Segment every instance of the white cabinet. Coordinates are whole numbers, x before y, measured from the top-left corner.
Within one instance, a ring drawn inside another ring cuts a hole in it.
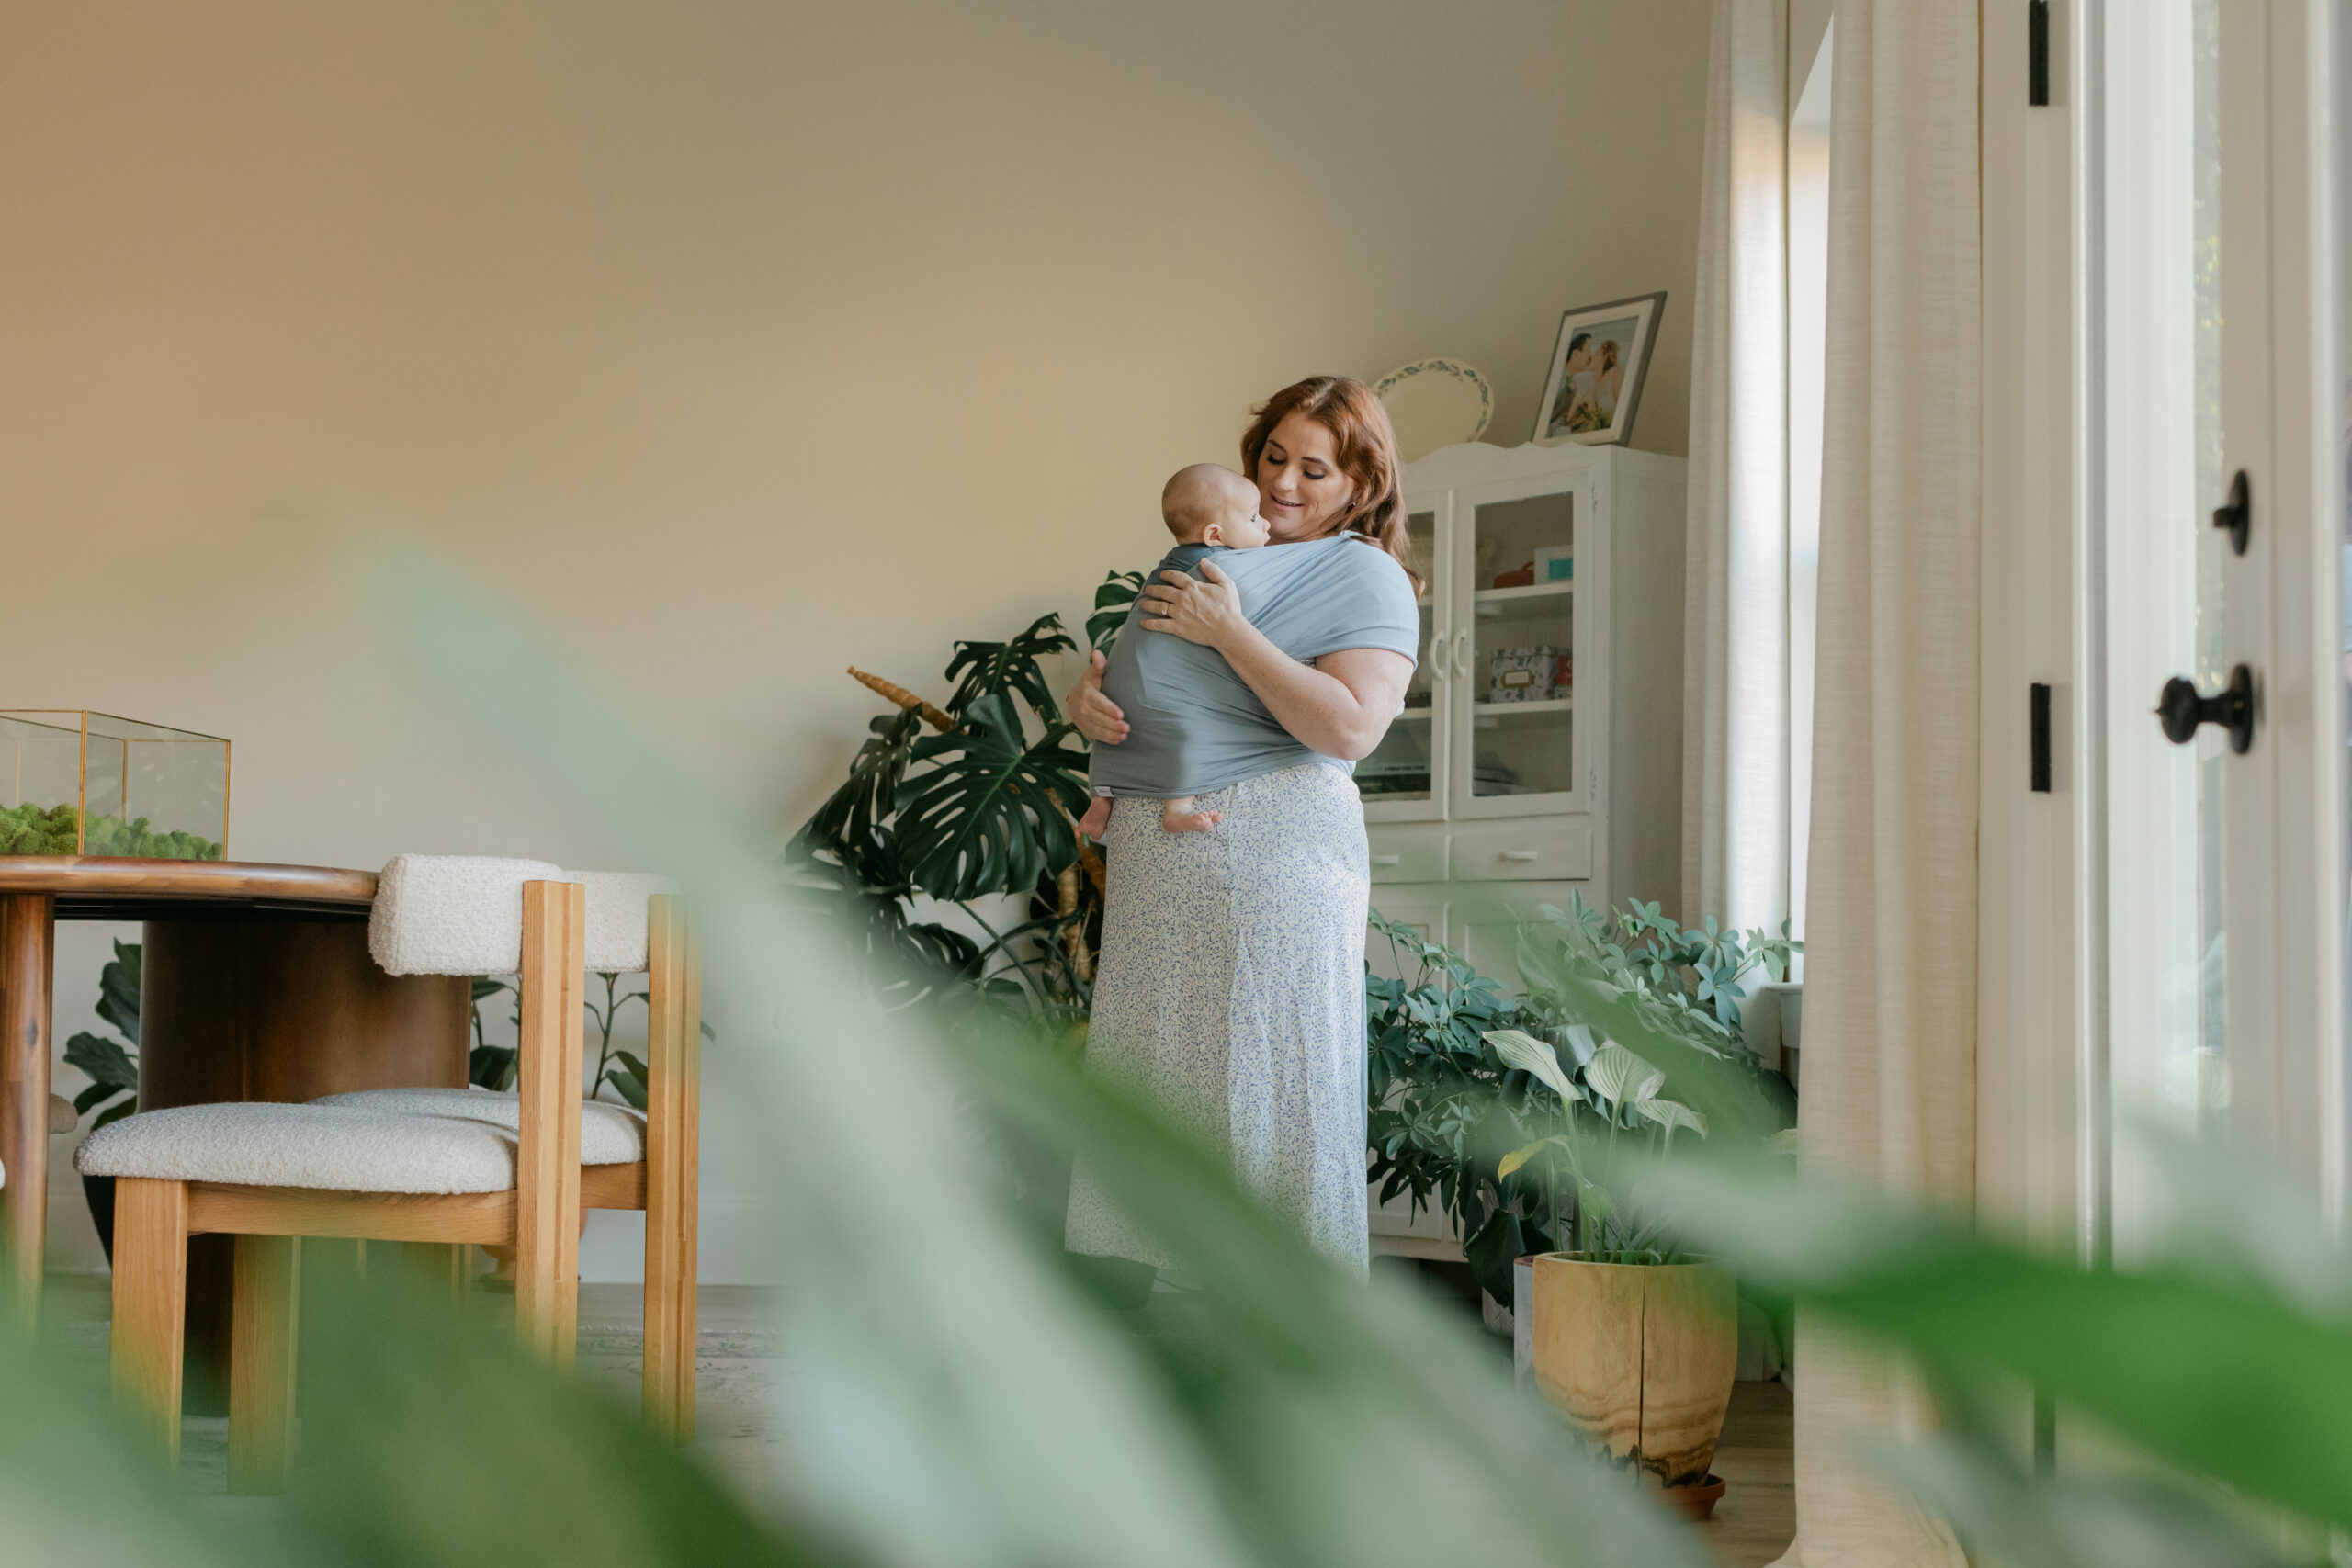
[[[1422,655],[1401,716],[1357,773],[1371,835],[1374,907],[1423,924],[1486,972],[1515,984],[1514,926],[1520,917],[1577,890],[1597,906],[1631,895],[1673,902],[1679,875],[1683,460],[1612,446],[1498,447],[1470,443],[1432,453],[1406,468],[1403,486],[1417,564],[1430,583],[1422,603]]]

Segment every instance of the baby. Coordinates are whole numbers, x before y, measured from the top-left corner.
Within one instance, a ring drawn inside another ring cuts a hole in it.
[[[1161,498],[1162,516],[1179,546],[1151,576],[1157,581],[1159,570],[1189,570],[1214,549],[1254,549],[1269,543],[1270,527],[1258,513],[1259,495],[1256,487],[1239,474],[1220,465],[1201,463],[1179,470],[1165,485]],[[1217,813],[1194,810],[1191,795],[1165,799],[1162,807],[1162,828],[1169,832],[1205,832],[1221,819]],[[1100,793],[1078,824],[1078,832],[1099,840],[1107,828],[1111,808],[1111,795]],[[1131,626],[1134,637],[1150,636]]]

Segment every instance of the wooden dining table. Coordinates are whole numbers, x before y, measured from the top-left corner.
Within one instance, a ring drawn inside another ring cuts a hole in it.
[[[141,1111],[230,1100],[302,1101],[346,1090],[410,1086],[462,1087],[467,1083],[471,1026],[471,987],[466,976],[390,976],[368,957],[366,926],[378,884],[375,873],[314,866],[66,856],[0,858],[0,1229],[16,1295],[28,1318],[38,1313],[47,1231],[55,921],[141,921],[143,931],[138,1104]],[[228,1237],[194,1237],[189,1256],[190,1352],[226,1329]]]

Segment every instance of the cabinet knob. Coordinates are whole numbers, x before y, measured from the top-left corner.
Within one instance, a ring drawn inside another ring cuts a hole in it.
[[[1393,852],[1372,855],[1372,864],[1381,866],[1397,865],[1401,863],[1401,854]]]
[[[1511,849],[1501,852],[1501,858],[1506,861],[1521,863],[1533,863],[1540,858],[1538,851],[1533,849]]]

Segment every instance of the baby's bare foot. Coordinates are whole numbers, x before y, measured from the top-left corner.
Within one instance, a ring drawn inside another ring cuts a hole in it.
[[[1163,817],[1163,829],[1170,832],[1207,832],[1221,821],[1221,815],[1212,811],[1196,811],[1178,814],[1168,814]]]

